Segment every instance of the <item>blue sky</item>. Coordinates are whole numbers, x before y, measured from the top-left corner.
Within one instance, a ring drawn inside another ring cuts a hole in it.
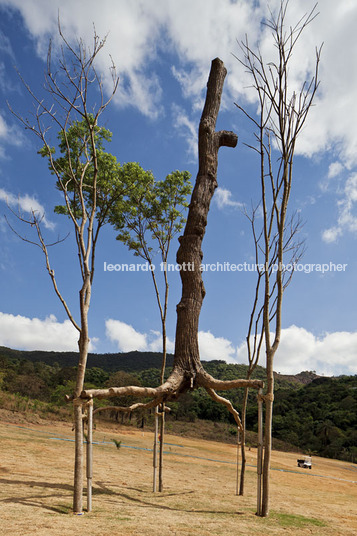
[[[74,0],[0,0],[0,344],[18,349],[75,350],[77,336],[51,286],[40,250],[19,240],[8,227],[2,215],[8,213],[6,201],[15,209],[45,211],[44,230],[49,242],[67,233],[69,222],[52,212],[60,198],[44,161],[37,155],[38,141],[23,129],[7,107],[6,101],[23,116],[32,112],[32,101],[19,80],[14,65],[35,91],[41,92],[48,43],[51,36],[57,45],[57,16],[59,10],[63,32],[73,44],[80,36],[90,45],[94,23],[99,36],[109,35],[96,67],[107,83],[111,55],[120,76],[119,91],[103,119],[114,135],[108,148],[122,163],[135,160],[161,180],[174,169],[189,170],[194,181],[197,171],[197,132],[211,60],[218,56],[224,61],[228,71],[217,129],[235,130],[240,138],[236,149],[222,148],[219,155],[218,188],[209,215],[207,231],[203,244],[204,263],[254,263],[250,227],[241,208],[259,199],[258,164],[252,152],[243,143],[252,141],[251,127],[234,105],[234,101],[247,106],[252,114],[256,110],[255,96],[245,72],[233,55],[239,53],[238,43],[247,33],[251,44],[258,43],[266,59],[273,53],[270,38],[260,23],[267,10],[265,2],[217,0],[106,0],[101,2]],[[305,223],[302,233],[307,245],[300,272],[296,273],[284,296],[282,341],[275,362],[275,370],[285,373],[314,370],[322,374],[357,374],[356,290],[357,182],[357,141],[355,95],[357,81],[355,28],[357,21],[357,4],[350,0],[322,0],[319,6],[319,15],[303,35],[290,73],[293,86],[308,77],[313,66],[315,47],[324,42],[320,74],[321,84],[315,105],[299,141],[290,209],[299,211]],[[142,263],[116,241],[113,229],[105,227],[99,247],[90,317],[91,344],[94,351],[160,350],[160,320],[149,273],[104,271],[104,264]],[[223,359],[229,362],[245,362],[245,339],[255,282],[254,274],[248,271],[208,271],[203,274],[207,293],[200,318],[200,350],[202,359]],[[79,274],[72,237],[51,249],[51,259],[60,287],[73,312],[78,317]],[[181,290],[178,272],[171,273],[168,324],[169,349],[173,349],[176,318],[175,309]],[[290,0],[289,19],[296,21],[315,4],[308,0]],[[317,272],[310,264],[345,265],[341,271]],[[172,243],[171,262],[175,263],[177,240]],[[279,1],[272,0],[269,5],[274,10]]]

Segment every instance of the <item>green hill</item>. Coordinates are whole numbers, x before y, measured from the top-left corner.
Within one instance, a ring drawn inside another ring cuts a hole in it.
[[[87,366],[88,368],[97,367],[109,372],[113,372],[118,370],[131,371],[142,370],[146,368],[161,368],[162,353],[132,351],[134,352],[102,354],[89,353]],[[0,357],[3,356],[13,360],[25,360],[33,362],[42,362],[48,365],[52,365],[57,362],[61,367],[75,367],[78,362],[78,353],[74,352],[38,351],[28,351],[14,350],[0,346]],[[167,362],[170,367],[173,363],[173,355],[168,355]]]
[[[275,395],[273,429],[274,438],[303,450],[325,456],[357,462],[357,376],[321,377],[312,372],[305,371],[295,375],[275,375]],[[10,397],[15,407],[38,408],[41,403],[44,412],[57,412],[63,405],[63,411],[69,411],[65,408],[64,395],[73,391],[78,355],[74,352],[17,351],[0,346],[0,407],[6,407]],[[158,386],[161,364],[161,354],[150,352],[129,352],[112,354],[89,354],[85,381],[87,387],[107,387],[133,384],[151,386]],[[225,407],[214,402],[204,390],[198,389],[182,396],[178,402],[170,402],[171,414],[168,420],[187,422],[211,421],[231,425],[231,434],[236,433],[232,417]],[[208,373],[219,379],[226,380],[246,377],[247,366],[242,364],[229,364],[219,360],[203,362]],[[247,429],[257,431],[257,412],[256,393],[251,389],[247,414]],[[227,396],[238,410],[242,405],[243,389],[236,389],[222,394]],[[253,377],[265,380],[265,369],[258,366]],[[129,398],[112,400],[113,404],[128,405],[133,401]],[[169,355],[167,361],[167,375],[173,365],[173,356]]]

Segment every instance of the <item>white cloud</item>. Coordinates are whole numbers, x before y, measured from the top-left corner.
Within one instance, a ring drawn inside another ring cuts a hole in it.
[[[338,190],[340,187],[341,179],[343,179],[343,173],[346,168],[339,160],[333,162],[329,165],[328,172],[326,176],[320,183],[320,187],[323,193],[331,190],[331,186],[334,190]]]
[[[152,61],[160,57],[161,50],[167,50],[178,55],[179,63],[171,70],[182,86],[184,96],[190,99],[193,109],[197,108],[204,92],[210,61],[217,56],[221,57],[229,70],[222,105],[230,104],[235,100],[253,102],[255,98],[243,68],[231,53],[239,55],[238,43],[248,35],[252,47],[259,43],[263,56],[274,52],[269,30],[261,26],[262,17],[267,14],[267,3],[274,12],[279,6],[281,0],[236,1],[218,0],[158,0],[154,2],[121,0],[109,0],[99,3],[94,0],[87,0],[83,11],[83,2],[68,0],[0,0],[0,4],[19,10],[29,31],[37,44],[38,53],[44,57],[49,38],[57,35],[57,16],[59,11],[63,30],[73,42],[80,36],[88,43],[92,42],[93,22],[100,37],[108,34],[106,47],[98,60],[98,68],[109,85],[109,53],[112,57],[122,78],[116,101],[120,106],[134,106],[153,118],[160,112],[162,93],[160,77]],[[301,153],[308,155],[329,149],[334,151],[344,164],[350,166],[357,163],[357,131],[352,111],[355,106],[355,88],[357,84],[357,70],[352,68],[357,52],[357,41],[355,37],[355,22],[357,14],[357,3],[350,0],[324,0],[318,7],[319,15],[302,35],[294,54],[290,88],[297,87],[313,72],[316,46],[324,43],[320,72],[321,88],[318,101],[300,139],[299,149]],[[289,4],[287,24],[295,23],[314,6],[315,0],[300,0]]]
[[[298,372],[302,370],[315,370],[320,374],[330,375],[349,374],[357,374],[357,333],[341,332],[327,333],[320,337],[315,336],[306,330],[292,325],[290,328],[283,330],[283,334],[281,342],[276,358],[276,370],[282,373],[288,373],[291,371]]]
[[[214,199],[219,209],[224,209],[229,207],[234,208],[242,208],[243,204],[232,199],[232,193],[227,189],[220,187],[218,187],[215,192],[214,197]]]
[[[307,330],[303,328],[293,325],[288,328],[282,330],[281,341],[278,350],[274,359],[274,370],[283,374],[296,374],[304,370],[315,371],[319,374],[330,375],[352,374],[357,374],[357,332],[341,332],[327,333],[320,337],[316,336]],[[246,363],[246,343],[244,342],[239,347],[237,353],[239,362]],[[263,367],[265,363],[264,346],[262,349],[260,363]]]
[[[236,354],[236,349],[229,340],[222,337],[216,337],[210,332],[199,331],[198,336],[199,344],[200,356],[202,360],[223,360],[229,363],[237,363],[235,358]]]
[[[0,51],[2,54],[7,56],[14,60],[15,57],[11,45],[9,38],[0,30]]]
[[[328,243],[332,243],[336,242],[341,235],[341,230],[338,226],[334,226],[328,229],[327,229],[322,232],[322,238],[324,242]]]
[[[157,331],[151,330],[148,336],[149,340],[148,345],[148,350],[154,352],[162,352],[162,337],[161,333]],[[167,337],[166,340],[166,344],[167,352],[169,353],[173,353],[174,351],[174,342]]]
[[[52,230],[55,228],[55,224],[49,220],[45,216],[45,210],[43,206],[33,197],[32,197],[27,194],[16,197],[13,193],[8,192],[2,188],[0,188],[0,201],[4,201],[12,208],[16,211],[29,213],[31,215],[33,211],[37,217],[42,218],[43,223],[46,228]]]
[[[106,334],[109,339],[117,345],[118,350],[123,352],[138,351],[143,351],[162,352],[162,340],[160,332],[154,331],[153,330],[148,334],[138,332],[130,325],[115,319],[109,319],[105,321],[106,329]],[[173,352],[174,348],[174,343],[167,337],[167,352]]]
[[[14,91],[14,87],[6,67],[7,65],[5,60],[10,59],[11,63],[13,64],[15,60],[15,56],[9,39],[0,29],[0,52],[1,56],[0,67],[0,89],[4,94],[8,94],[10,91]],[[2,119],[0,118],[0,124]],[[1,132],[0,133],[1,138]],[[1,126],[0,130],[1,131]]]
[[[106,333],[109,339],[117,344],[118,350],[123,352],[136,351],[145,351],[162,352],[162,343],[161,332],[151,330],[149,334],[137,332],[134,327],[118,320],[108,319],[106,322]],[[236,350],[230,341],[222,337],[216,337],[210,332],[199,331],[198,335],[200,352],[201,359],[206,360],[220,359],[229,362],[236,362],[235,358]],[[174,352],[174,342],[167,337],[167,350],[170,354]]]
[[[109,339],[117,345],[118,350],[123,352],[136,351],[145,351],[162,352],[162,342],[161,333],[153,330],[148,333],[141,333],[132,326],[121,321],[112,319],[106,320],[106,333]],[[216,337],[210,332],[200,331],[198,335],[199,340],[200,354],[203,360],[221,359],[230,362],[236,362],[234,359],[236,350],[230,341],[222,337]],[[170,354],[174,352],[174,342],[167,338],[167,350]]]
[[[288,328],[282,330],[281,341],[276,355],[274,359],[274,370],[283,374],[296,374],[304,370],[315,371],[319,374],[330,375],[357,374],[357,333],[341,332],[327,333],[319,338],[304,328],[293,325]],[[134,351],[148,351],[161,352],[162,347],[160,331],[152,331],[148,334],[136,331],[132,326],[118,320],[108,319],[106,323],[106,332],[109,339],[117,344],[118,350],[123,352]],[[198,335],[200,355],[202,360],[223,360],[229,363],[247,363],[247,351],[245,341],[237,347],[229,340],[223,337],[218,337],[209,331],[199,331]],[[169,353],[174,353],[174,342],[168,339],[167,348]],[[263,345],[261,352],[260,364],[265,367],[265,350]]]
[[[174,126],[177,130],[180,136],[184,137],[187,143],[188,147],[188,153],[192,158],[195,163],[197,160],[198,151],[197,140],[198,136],[197,131],[197,125],[195,121],[190,120],[184,110],[178,106],[174,104],[172,107],[173,119]]]
[[[338,161],[334,161],[336,162],[331,163],[329,167],[328,173],[328,177],[329,179],[334,178],[341,174],[344,169],[344,166]]]
[[[16,125],[9,125],[4,118],[0,110],[0,158],[6,158],[6,145],[13,145],[18,147],[23,145],[25,141],[24,135]],[[0,63],[0,88],[1,86],[1,74],[2,68]]]
[[[106,322],[106,334],[111,341],[117,343],[118,349],[120,351],[126,352],[133,351],[145,351],[147,348],[147,335],[136,331],[132,326],[118,320],[108,319]]]
[[[347,232],[357,235],[357,173],[352,173],[347,179],[344,188],[342,197],[337,201],[338,213],[337,224],[323,231],[322,236],[323,240],[328,243],[336,242],[340,236],[344,235]]]
[[[176,64],[167,69],[177,80],[191,112],[184,111],[171,103],[173,122],[187,137],[191,154],[196,154],[196,138],[197,110],[201,109],[211,60],[218,56],[224,61],[228,71],[222,102],[222,109],[233,109],[233,101],[243,105],[256,102],[256,95],[244,69],[232,54],[240,55],[238,43],[248,35],[252,48],[258,46],[268,62],[275,53],[269,29],[261,25],[262,18],[267,15],[268,3],[273,12],[279,8],[280,0],[235,1],[229,0],[156,0],[152,3],[145,0],[109,0],[99,3],[94,0],[87,0],[83,11],[83,2],[68,0],[0,0],[0,4],[19,11],[37,47],[38,54],[45,59],[49,37],[57,38],[57,18],[59,9],[63,31],[73,43],[81,36],[90,45],[93,34],[93,21],[99,36],[108,34],[106,46],[98,59],[97,67],[106,87],[110,86],[109,65],[112,57],[121,78],[115,101],[118,106],[136,108],[153,119],[163,112],[164,101],[160,54],[168,51]],[[314,71],[315,48],[323,44],[319,76],[321,83],[314,106],[298,140],[297,152],[309,157],[326,153],[335,160],[329,168],[328,179],[338,176],[343,167],[352,172],[357,163],[357,130],[355,126],[355,89],[357,85],[357,69],[353,68],[357,54],[357,41],[355,37],[355,23],[357,16],[357,3],[350,0],[325,0],[318,5],[319,14],[301,35],[294,53],[290,71],[290,90],[299,88],[306,79],[310,79]],[[324,241],[335,241],[345,229],[356,229],[356,221],[349,202],[340,205],[339,221],[324,232]],[[294,24],[314,7],[315,0],[300,0],[289,3],[287,24]],[[11,54],[11,43],[4,37],[0,44]],[[234,206],[230,197],[224,197],[222,192],[221,202],[227,206]],[[0,132],[8,130],[0,116]]]
[[[7,126],[5,121],[1,115],[0,116],[0,138],[5,138],[7,133]]]
[[[98,57],[97,67],[103,77],[104,85],[109,89],[112,85],[109,70],[112,57],[120,76],[121,83],[114,101],[120,106],[134,106],[147,116],[155,117],[160,111],[161,89],[157,74],[150,67],[151,60],[156,57],[160,39],[162,35],[162,25],[165,12],[163,0],[151,3],[140,0],[131,3],[126,0],[108,0],[100,4],[94,0],[88,0],[84,3],[70,0],[60,0],[49,2],[45,0],[1,0],[0,4],[19,10],[30,33],[35,40],[39,56],[45,59],[48,48],[49,38],[53,39],[54,43],[58,42],[58,31],[57,22],[59,13],[62,31],[73,45],[81,37],[89,47],[93,41],[93,23],[100,38],[107,36],[105,51]]]
[[[19,315],[14,315],[0,312],[0,345],[21,350],[68,351],[78,351],[78,332],[68,319],[63,322],[58,322],[55,316],[51,315],[42,320],[38,318],[30,318]],[[90,351],[95,350],[95,345],[98,339],[92,338],[90,345]]]

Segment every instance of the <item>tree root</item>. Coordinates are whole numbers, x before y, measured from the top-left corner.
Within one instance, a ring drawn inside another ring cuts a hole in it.
[[[125,413],[130,413],[138,409],[149,409],[155,407],[161,403],[155,399],[147,403],[136,403],[129,406],[106,406],[97,408],[93,411],[93,415],[94,415],[100,412],[108,410],[113,411]],[[167,406],[165,406],[165,412],[169,413],[172,410]]]
[[[215,379],[204,370],[201,365],[200,370],[193,374],[191,370],[187,371],[178,368],[173,370],[169,378],[160,386],[156,388],[134,386],[114,387],[106,389],[91,389],[82,391],[80,398],[75,402],[85,404],[85,402],[93,398],[104,399],[129,395],[144,398],[153,398],[148,402],[138,402],[128,406],[108,406],[94,410],[94,414],[107,409],[129,413],[138,409],[148,409],[153,408],[169,400],[177,400],[181,394],[190,390],[200,387],[204,388],[213,400],[224,405],[233,416],[240,431],[243,429],[239,414],[232,404],[229,400],[217,394],[215,390],[228,390],[236,388],[248,387],[256,389],[262,388],[264,384],[259,380],[249,380],[241,379],[224,381]],[[170,411],[166,407],[164,411]]]
[[[240,419],[239,414],[230,401],[227,399],[218,395],[217,394],[214,390],[210,388],[206,388],[207,393],[211,396],[212,399],[226,406],[229,411],[233,416],[235,420],[240,431],[243,431],[243,428],[242,423]]]

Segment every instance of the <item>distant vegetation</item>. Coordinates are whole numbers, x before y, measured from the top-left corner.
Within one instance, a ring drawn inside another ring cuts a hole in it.
[[[306,452],[357,463],[357,376],[342,376],[334,378],[320,377],[310,371],[294,376],[276,375],[276,386],[273,429],[274,438]],[[54,417],[69,416],[70,410],[64,400],[64,395],[72,393],[76,374],[77,353],[15,351],[7,348],[0,347],[0,407],[24,411],[31,411]],[[142,352],[130,352],[115,354],[90,354],[85,380],[87,388],[128,385],[159,385],[161,358],[160,353]],[[231,416],[224,407],[214,402],[205,391],[198,390],[186,393],[178,402],[170,402],[171,413],[167,420],[173,424],[177,421],[184,423],[194,422],[199,419],[228,425],[227,431],[234,437],[236,429]],[[246,377],[246,365],[232,365],[218,360],[205,363],[206,372],[222,380]],[[257,419],[256,393],[251,392],[247,413],[247,430],[257,431]],[[229,394],[233,404],[239,409],[242,402],[243,390],[236,389]],[[130,396],[123,399],[116,398],[111,400],[112,405],[126,405],[131,403]],[[150,417],[140,414],[134,417],[137,424],[143,427],[146,420],[150,421]],[[264,379],[265,371],[259,366],[254,374],[256,378]],[[128,417],[114,413],[109,417],[123,421]],[[174,358],[168,356],[168,375]],[[96,401],[96,405],[106,405],[105,401]]]

